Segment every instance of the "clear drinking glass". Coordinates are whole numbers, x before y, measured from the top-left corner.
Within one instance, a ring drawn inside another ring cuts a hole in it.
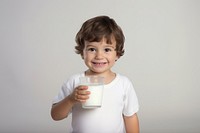
[[[103,77],[95,76],[87,76],[83,77],[80,77],[80,85],[84,85],[88,86],[88,91],[90,91],[89,99],[87,99],[85,103],[82,103],[82,108],[90,109],[93,108],[97,108],[101,107],[102,103],[103,93],[104,83],[104,79]]]

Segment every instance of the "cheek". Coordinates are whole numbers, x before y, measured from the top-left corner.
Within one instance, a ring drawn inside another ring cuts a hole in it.
[[[84,53],[82,57],[85,61],[90,61],[92,57],[85,53]]]
[[[115,56],[111,58],[109,58],[107,59],[111,62],[116,62],[118,59],[118,57],[115,57]]]
[[[113,57],[115,61],[119,59],[120,58],[116,55],[118,54],[114,55]]]

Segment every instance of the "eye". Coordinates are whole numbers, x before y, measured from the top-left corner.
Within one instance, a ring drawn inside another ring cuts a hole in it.
[[[92,48],[87,48],[87,51],[91,52],[95,52],[96,50],[97,49],[90,47]]]
[[[104,51],[107,52],[111,52],[113,50],[110,48],[105,48]]]

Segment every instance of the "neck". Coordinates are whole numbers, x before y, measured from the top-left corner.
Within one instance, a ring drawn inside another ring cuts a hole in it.
[[[97,73],[90,70],[86,70],[88,71],[85,71],[85,76],[99,76],[104,77],[104,81],[106,85],[107,84],[111,82],[113,81],[111,80],[114,80],[116,76],[116,74],[114,72],[110,71],[103,73]]]

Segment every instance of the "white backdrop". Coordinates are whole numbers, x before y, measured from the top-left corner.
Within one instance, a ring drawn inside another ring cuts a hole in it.
[[[200,0],[128,0],[124,1],[118,0],[59,0],[0,0],[0,105],[0,132],[3,133],[55,133],[53,132],[65,133],[69,132],[71,118],[56,122],[51,119],[50,114],[51,102],[53,98],[58,92],[63,82],[72,74],[85,70],[81,57],[75,54],[74,49],[75,43],[74,38],[81,25],[85,20],[98,15],[108,15],[116,20],[116,21],[122,28],[126,37],[125,47],[126,51],[124,56],[119,60],[114,68],[116,72],[126,75],[132,80],[140,102],[140,110],[138,114],[140,121],[141,133],[200,133],[200,117],[199,113],[200,107],[199,101],[200,87],[200,36]]]

